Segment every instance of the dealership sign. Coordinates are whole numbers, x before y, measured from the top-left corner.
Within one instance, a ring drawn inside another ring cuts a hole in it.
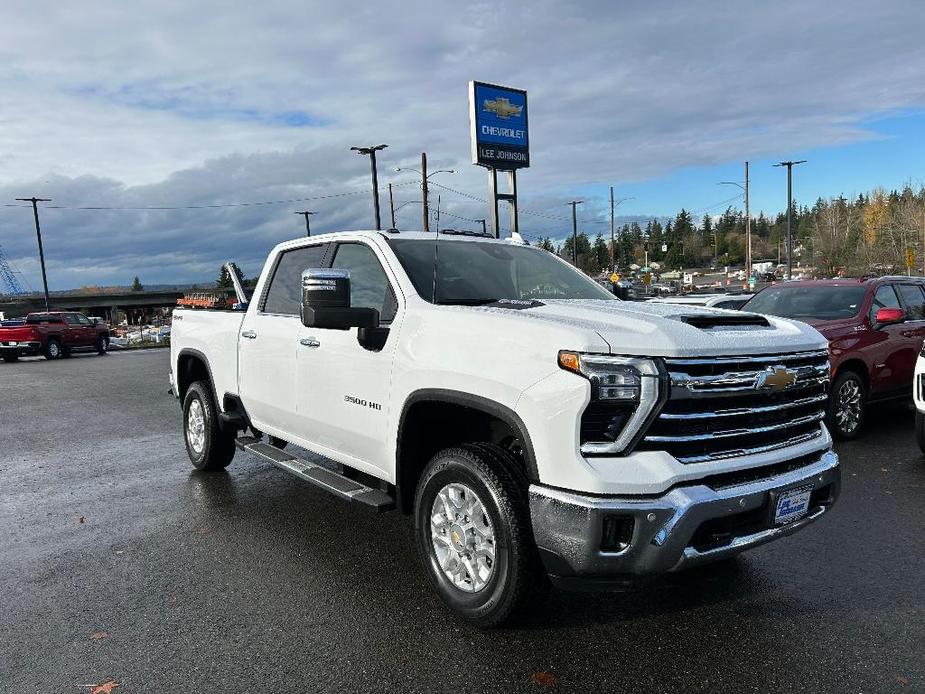
[[[474,81],[469,83],[470,121],[472,144],[473,163],[500,170],[511,170],[529,166],[529,148],[526,91]]]

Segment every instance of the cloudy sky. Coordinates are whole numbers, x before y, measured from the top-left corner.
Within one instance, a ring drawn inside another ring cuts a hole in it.
[[[256,273],[270,245],[299,234],[304,225],[296,210],[314,209],[313,231],[372,226],[368,161],[349,151],[350,145],[390,144],[380,155],[380,184],[395,183],[396,205],[419,198],[413,175],[393,170],[418,164],[421,151],[427,151],[431,168],[456,168],[458,173],[435,176],[446,223],[472,229],[487,213],[485,171],[470,164],[466,82],[476,79],[524,88],[530,93],[531,166],[518,177],[525,234],[562,236],[570,225],[566,200],[583,197],[582,226],[592,234],[605,229],[607,186],[615,185],[626,215],[671,215],[683,206],[700,214],[721,211],[737,191],[716,182],[742,179],[742,161],[752,160],[753,209],[774,213],[786,205],[785,176],[770,163],[789,157],[810,159],[795,175],[795,197],[804,200],[920,181],[925,142],[925,49],[921,48],[925,9],[919,0],[808,2],[802,0],[703,2],[417,2],[193,2],[72,3],[6,0],[0,38],[0,205],[31,194],[55,200],[41,215],[51,289],[130,282],[137,273],[145,283],[211,281],[223,259],[237,258],[248,275]],[[30,209],[0,206],[0,244],[29,287],[41,288]],[[420,226],[420,205],[411,202],[397,212],[401,229]],[[78,207],[191,208],[171,210],[82,210]],[[275,204],[209,207],[203,206],[295,200]]]

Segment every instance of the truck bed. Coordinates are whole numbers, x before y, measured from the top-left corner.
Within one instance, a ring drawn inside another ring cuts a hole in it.
[[[242,311],[175,309],[173,313],[173,320],[171,340],[171,363],[176,364],[180,350],[198,352],[207,357],[207,362],[211,365],[212,377],[220,408],[222,397],[225,393],[237,394],[238,384],[238,370],[237,347],[241,325],[246,314]]]

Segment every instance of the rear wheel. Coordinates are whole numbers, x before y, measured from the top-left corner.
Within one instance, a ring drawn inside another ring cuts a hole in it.
[[[196,381],[189,388],[184,399],[183,415],[184,419],[184,437],[189,458],[195,468],[202,471],[210,471],[223,469],[229,465],[235,455],[235,432],[223,430],[220,423],[211,387],[207,382]]]
[[[489,444],[475,444],[442,450],[430,461],[419,482],[415,505],[415,527],[417,548],[430,582],[444,603],[461,617],[481,627],[497,626],[535,605],[548,592],[548,581],[532,536],[525,485],[515,460],[505,449]]]
[[[51,360],[62,358],[63,352],[62,347],[57,339],[50,339],[46,344],[43,353],[46,359]]]
[[[866,412],[866,390],[862,378],[855,371],[844,371],[836,378],[829,396],[827,411],[827,425],[834,436],[839,439],[846,440],[852,440],[858,436],[863,426]]]

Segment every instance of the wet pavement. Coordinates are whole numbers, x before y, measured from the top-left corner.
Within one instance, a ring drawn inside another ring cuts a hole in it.
[[[911,411],[903,406],[879,406],[862,441],[839,446],[844,468],[843,497],[832,513],[800,534],[707,569],[681,575],[648,590],[622,595],[557,593],[520,627],[483,633],[453,619],[430,591],[413,552],[411,522],[395,513],[378,516],[355,509],[252,457],[239,454],[224,475],[193,473],[183,448],[178,405],[167,393],[168,352],[156,350],[49,362],[39,359],[0,365],[0,693],[90,692],[90,685],[116,680],[115,692],[504,692],[519,691],[658,692],[925,692],[925,463],[914,442]]]

